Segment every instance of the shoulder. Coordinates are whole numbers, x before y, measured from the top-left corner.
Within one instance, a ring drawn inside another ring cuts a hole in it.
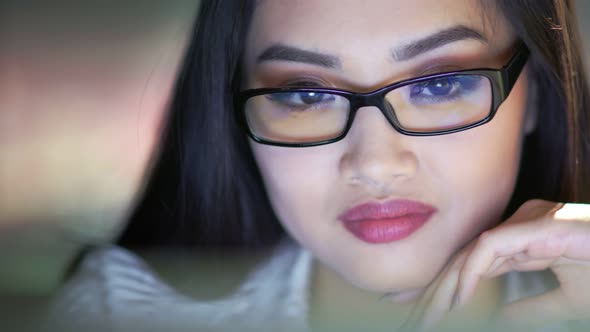
[[[75,273],[60,289],[51,304],[49,315],[49,320],[59,325],[64,322],[68,327],[113,325],[123,317],[130,315],[144,314],[155,311],[157,307],[166,302],[180,302],[184,300],[182,296],[161,280],[143,260],[131,252],[117,246],[109,246],[96,249],[88,253],[81,262]]]
[[[252,312],[261,317],[272,317],[282,310],[281,303],[287,304],[284,308],[292,307],[294,303],[300,315],[305,309],[305,294],[307,276],[305,256],[300,248],[291,244],[282,244],[269,252],[261,252],[248,258],[238,255],[233,256],[228,253],[211,254],[196,254],[173,255],[169,252],[142,254],[142,257],[120,247],[112,246],[97,249],[87,255],[72,278],[66,283],[54,301],[52,319],[67,322],[67,326],[119,326],[134,321],[149,321],[151,325],[162,328],[169,325],[183,327],[220,324],[233,317],[235,321],[249,320],[255,322]]]

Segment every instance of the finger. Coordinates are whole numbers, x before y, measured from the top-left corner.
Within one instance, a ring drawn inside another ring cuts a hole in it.
[[[528,254],[533,257],[540,258],[547,258],[560,256],[575,261],[590,261],[590,226],[587,222],[567,221],[555,221],[547,225],[546,229],[546,233],[543,238],[539,238],[531,242]]]
[[[535,233],[531,228],[529,224],[519,224],[502,227],[501,226],[491,231],[484,232],[477,240],[474,247],[466,261],[460,274],[457,298],[460,305],[465,303],[472,294],[479,281],[490,269],[494,270],[496,266],[499,267],[503,265],[505,258],[524,252],[531,241],[531,233]]]
[[[482,277],[495,277],[511,270],[517,268],[517,264],[522,263],[527,263],[535,259],[525,253],[516,253],[515,255],[509,256],[500,256],[495,258],[488,268],[482,275]]]
[[[483,277],[488,278],[493,278],[502,275],[511,271],[518,271],[522,272],[531,271],[541,271],[552,265],[553,259],[541,259],[543,260],[532,259],[529,261],[515,261],[510,259],[506,259],[502,264],[484,274]]]
[[[453,306],[454,296],[456,294],[460,272],[467,257],[467,252],[457,257],[457,258],[446,272],[433,295],[430,301],[430,304],[424,312],[424,313],[419,324],[419,330],[428,330],[434,327],[436,323],[442,320],[451,310]]]
[[[502,267],[506,265],[506,260],[507,262],[508,257],[503,256],[501,257],[497,257],[493,262],[488,269],[486,274],[492,274],[496,271]]]
[[[493,277],[512,270],[525,271],[542,270],[548,268],[554,269],[559,268],[563,265],[580,264],[587,264],[590,259],[590,228],[586,222],[557,222],[549,223],[542,219],[537,221],[518,224],[504,225],[490,231],[485,232],[477,241],[473,250],[465,265],[459,279],[459,302],[464,303],[470,298],[481,277]]]
[[[428,287],[425,293],[414,307],[408,318],[402,327],[402,331],[417,331],[427,329],[428,325],[435,322],[441,313],[450,311],[452,300],[457,286],[458,274],[467,256],[467,252],[458,253],[451,261],[438,275],[435,279]],[[427,325],[424,325],[423,320],[429,321]]]
[[[426,291],[416,304],[415,304],[407,318],[400,328],[400,331],[410,331],[414,332],[419,330],[420,321],[430,302],[434,294],[434,290],[438,287],[442,279],[437,278],[429,285]]]

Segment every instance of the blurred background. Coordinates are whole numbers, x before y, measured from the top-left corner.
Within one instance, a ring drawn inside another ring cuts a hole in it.
[[[0,294],[7,296],[14,294],[48,294],[59,283],[66,267],[80,248],[87,245],[108,243],[118,235],[143,186],[157,152],[157,146],[168,100],[180,59],[196,13],[198,1],[184,0],[152,1],[0,1]]]
[[[34,296],[50,294],[63,277],[64,271],[78,251],[85,246],[109,243],[120,233],[144,186],[158,151],[157,145],[166,116],[166,108],[174,80],[199,1],[181,0],[155,1],[0,1],[0,293],[3,298],[26,295]],[[580,21],[581,36],[590,39],[590,0],[578,0],[576,13]],[[590,40],[585,40],[585,55],[590,54]]]

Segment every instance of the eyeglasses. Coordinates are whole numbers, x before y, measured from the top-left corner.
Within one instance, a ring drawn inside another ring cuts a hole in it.
[[[362,107],[373,106],[378,107],[391,125],[400,133],[412,136],[430,136],[454,133],[476,127],[491,121],[500,105],[508,96],[526,63],[529,53],[525,46],[521,45],[508,63],[500,69],[472,69],[435,74],[397,82],[369,93],[360,93],[328,88],[263,88],[246,90],[240,93],[237,102],[239,119],[246,129],[248,134],[254,141],[264,144],[289,147],[301,147],[314,146],[332,143],[344,138],[351,127],[358,109]]]

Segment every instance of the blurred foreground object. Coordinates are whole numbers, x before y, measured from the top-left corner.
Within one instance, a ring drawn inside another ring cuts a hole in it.
[[[63,279],[64,269],[84,245],[107,243],[117,237],[141,191],[153,160],[157,155],[157,145],[165,118],[167,104],[181,57],[192,25],[198,2],[185,0],[169,1],[84,2],[0,1],[0,294],[47,294]]]

